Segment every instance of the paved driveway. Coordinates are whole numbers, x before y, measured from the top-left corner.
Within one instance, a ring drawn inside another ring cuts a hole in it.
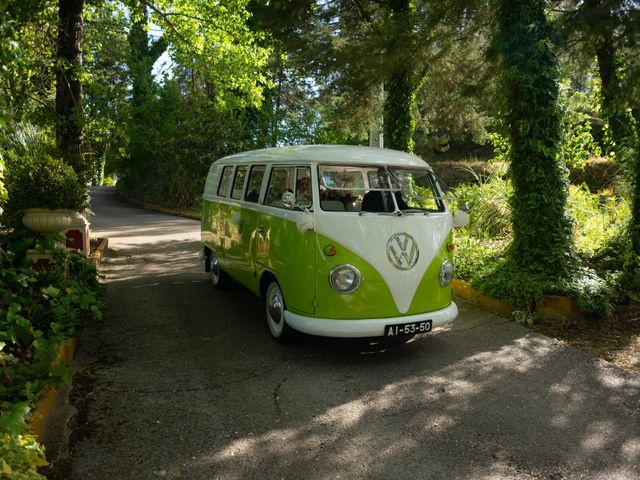
[[[640,479],[640,377],[460,301],[460,316],[455,324],[401,346],[386,350],[358,341],[305,337],[293,346],[280,346],[271,340],[263,316],[262,301],[238,286],[224,292],[214,290],[197,259],[199,223],[147,211],[120,202],[111,189],[99,189],[93,193],[93,233],[110,238],[110,251],[104,264],[107,305],[104,322],[87,330],[74,363],[70,449],[57,463],[53,474],[65,479],[426,479]]]

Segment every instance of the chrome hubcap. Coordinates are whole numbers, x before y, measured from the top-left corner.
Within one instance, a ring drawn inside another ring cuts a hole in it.
[[[272,297],[269,303],[269,314],[271,318],[274,322],[279,324],[281,321],[283,316],[283,312],[282,301],[277,293],[272,296]]]
[[[211,271],[213,275],[216,279],[219,275],[219,261],[217,257],[218,256],[214,256],[211,261]]]

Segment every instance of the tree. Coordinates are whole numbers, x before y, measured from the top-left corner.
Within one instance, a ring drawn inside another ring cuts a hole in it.
[[[159,119],[155,106],[157,89],[153,76],[153,65],[166,49],[168,45],[164,37],[150,41],[148,34],[148,14],[147,7],[134,0],[131,5],[131,24],[128,35],[129,53],[127,60],[129,75],[131,82],[131,90],[129,106],[129,118],[127,123],[128,137],[128,157],[121,172],[124,176],[125,185],[130,184],[134,185],[148,180],[154,168],[155,158],[154,152],[158,148],[159,140]]]
[[[56,142],[59,149],[66,162],[72,166],[81,179],[87,181],[90,174],[90,164],[84,158],[84,140],[82,128],[83,121],[82,104],[82,82],[83,14],[84,0],[59,0],[58,7],[59,24],[58,29],[58,42],[56,72]]]
[[[560,114],[557,104],[558,94],[556,61],[551,43],[551,26],[547,20],[544,0],[529,0],[517,2],[498,0],[496,4],[496,32],[493,45],[500,61],[503,119],[511,143],[510,176],[515,191],[511,199],[513,231],[513,240],[510,251],[510,259],[517,269],[551,278],[568,275],[572,249],[570,223],[565,212],[567,188],[558,159],[558,149],[560,138]]]
[[[122,171],[121,185],[129,194],[162,204],[184,207],[192,206],[197,200],[208,165],[220,155],[230,153],[240,147],[247,149],[245,110],[259,107],[263,99],[263,87],[269,83],[262,71],[269,51],[257,43],[261,33],[253,33],[248,26],[248,14],[245,1],[224,1],[213,3],[206,1],[159,1],[132,0],[130,8],[132,13],[129,40],[128,70],[132,85],[129,105],[128,152]],[[166,49],[173,63],[169,74],[159,82],[153,71],[154,63]],[[162,37],[151,41],[146,28],[151,22],[162,30]]]
[[[409,152],[413,151],[413,136],[415,129],[414,109],[417,74],[413,72],[411,66],[402,55],[397,54],[401,48],[407,48],[411,36],[413,32],[413,22],[411,12],[411,5],[409,0],[389,0],[387,6],[391,23],[390,34],[388,45],[387,61],[391,66],[391,70],[385,83],[386,97],[384,103],[384,139],[385,147]]]
[[[111,174],[122,166],[127,138],[129,88],[130,84],[129,69],[126,60],[129,54],[128,31],[129,15],[123,4],[115,1],[103,1],[96,5],[88,4],[85,9],[84,50],[83,63],[87,73],[83,89],[85,120],[83,131],[85,139],[85,152],[92,166],[92,179],[94,184],[101,184],[104,173]]]

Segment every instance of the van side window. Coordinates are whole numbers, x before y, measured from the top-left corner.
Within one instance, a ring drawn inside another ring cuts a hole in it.
[[[223,170],[220,183],[217,192],[218,196],[225,197],[228,195],[231,182],[231,178],[233,167],[231,166],[225,166]]]
[[[259,165],[261,166],[252,166],[249,174],[249,178],[247,190],[245,196],[246,201],[255,203],[258,202],[261,187],[265,172],[265,166]]]
[[[310,168],[306,167],[298,167],[296,170],[296,188],[295,192],[296,204],[302,207],[310,207],[312,204],[311,175]]]
[[[247,168],[246,166],[239,166],[236,170],[231,196],[231,198],[236,199],[242,199],[242,193],[244,185],[244,181],[246,176]]]
[[[275,206],[283,206],[282,199],[283,194],[288,192],[293,193],[293,184],[295,180],[295,167],[276,167],[271,169],[271,175],[264,204]]]
[[[204,194],[209,195],[215,195],[218,185],[222,168],[220,165],[213,164],[210,168],[209,173],[207,177],[204,190]]]

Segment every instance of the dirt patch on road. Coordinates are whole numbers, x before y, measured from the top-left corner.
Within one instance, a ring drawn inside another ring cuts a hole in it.
[[[640,373],[640,305],[634,305],[624,311],[605,318],[597,319],[584,319],[560,321],[556,320],[542,320],[532,328],[546,335],[554,337],[568,344],[585,350],[619,367]]]

